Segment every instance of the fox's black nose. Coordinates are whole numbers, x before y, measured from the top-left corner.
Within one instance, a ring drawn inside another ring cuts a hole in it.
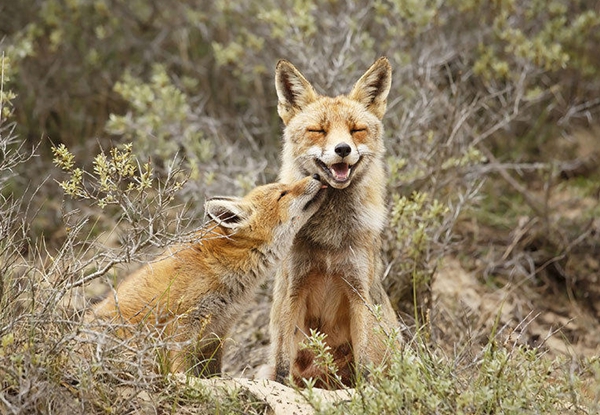
[[[334,149],[335,153],[339,155],[339,156],[343,158],[349,154],[351,153],[351,147],[346,143],[342,142],[342,143],[337,144]]]
[[[320,175],[316,173],[312,175],[312,178],[320,181],[321,179],[320,180]]]

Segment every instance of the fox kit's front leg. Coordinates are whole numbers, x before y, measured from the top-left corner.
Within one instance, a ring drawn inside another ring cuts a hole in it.
[[[218,376],[221,374],[222,360],[222,340],[214,336],[205,336],[189,344],[180,349],[171,350],[169,354],[169,368],[171,372],[189,372],[195,376],[203,377],[214,376]]]
[[[222,347],[223,337],[215,335],[207,336],[199,340],[198,344],[192,346],[190,353],[192,372],[195,376],[205,377],[208,373],[212,376],[221,374],[223,348]]]

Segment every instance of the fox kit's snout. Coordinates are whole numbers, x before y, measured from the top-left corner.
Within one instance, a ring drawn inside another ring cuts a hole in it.
[[[199,242],[170,248],[165,256],[143,267],[123,281],[111,295],[93,307],[86,317],[91,322],[94,318],[128,324],[131,329],[119,331],[118,335],[124,336],[134,333],[136,325],[151,326],[153,332],[160,332],[163,339],[174,344],[168,351],[171,371],[186,371],[190,369],[197,375],[207,376],[221,373],[222,344],[235,321],[251,298],[258,286],[288,252],[298,231],[318,209],[324,198],[325,188],[316,174],[289,184],[275,183],[258,187],[243,198],[217,197],[207,200],[205,208],[209,220],[198,233]]]

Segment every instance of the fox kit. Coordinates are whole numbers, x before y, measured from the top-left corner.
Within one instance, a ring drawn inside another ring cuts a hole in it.
[[[192,368],[195,374],[205,376],[219,374],[221,370],[221,343],[257,287],[287,253],[297,232],[317,210],[324,196],[318,174],[287,184],[271,184],[258,187],[242,199],[219,197],[207,200],[205,208],[210,220],[198,234],[203,238],[199,242],[170,249],[169,253],[159,260],[140,269],[118,286],[115,293],[94,306],[88,320],[97,319],[152,326],[170,339],[186,344],[177,350],[169,350],[171,370],[182,372]]]
[[[275,280],[270,326],[274,372],[269,375],[282,383],[291,375],[294,382],[302,385],[302,379],[313,377],[319,387],[337,387],[329,373],[325,373],[319,367],[312,352],[301,345],[312,329],[323,333],[337,365],[337,374],[345,385],[353,385],[358,369],[361,373],[368,363],[380,364],[385,361],[386,345],[383,336],[374,338],[375,327],[383,327],[382,331],[397,326],[397,319],[382,285],[381,234],[386,218],[384,199],[385,185],[384,151],[382,118],[386,109],[386,100],[391,84],[391,66],[385,57],[376,61],[358,81],[348,95],[330,97],[319,95],[299,71],[289,61],[279,60],[276,69],[276,87],[278,99],[278,112],[285,125],[280,180],[288,184],[310,174],[320,174],[327,186],[321,207],[298,232],[290,252],[284,260]]]

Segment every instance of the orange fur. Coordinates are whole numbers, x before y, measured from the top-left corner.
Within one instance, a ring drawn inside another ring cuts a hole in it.
[[[275,379],[283,383],[290,375],[297,384],[303,378],[315,378],[319,386],[337,387],[329,381],[331,376],[316,365],[310,351],[299,347],[311,329],[325,334],[344,384],[353,385],[357,371],[363,372],[368,363],[383,364],[388,351],[385,334],[377,334],[397,326],[397,319],[382,285],[381,236],[387,214],[384,199],[386,181],[384,163],[383,125],[381,121],[386,109],[386,101],[391,83],[391,67],[385,57],[375,62],[359,80],[349,94],[336,97],[321,96],[291,63],[281,60],[276,67],[276,84],[279,101],[278,111],[285,125],[280,180],[288,183],[308,174],[319,173],[328,184],[324,201],[319,209],[298,233],[289,254],[284,260],[276,278],[271,319],[272,355]],[[375,305],[381,308],[381,319],[374,313]]]
[[[173,347],[169,352],[172,371],[183,371],[193,368],[195,373],[206,376],[220,373],[222,341],[264,277],[270,273],[289,249],[296,233],[316,211],[323,199],[322,184],[316,177],[307,177],[290,184],[272,184],[258,187],[242,199],[230,198],[214,198],[206,202],[206,210],[211,219],[199,233],[199,242],[171,248],[161,259],[145,266],[123,281],[114,293],[95,306],[88,316],[88,321],[95,318],[134,325],[140,324],[153,326],[171,340],[182,343],[182,347]],[[120,331],[123,337],[131,333]]]

